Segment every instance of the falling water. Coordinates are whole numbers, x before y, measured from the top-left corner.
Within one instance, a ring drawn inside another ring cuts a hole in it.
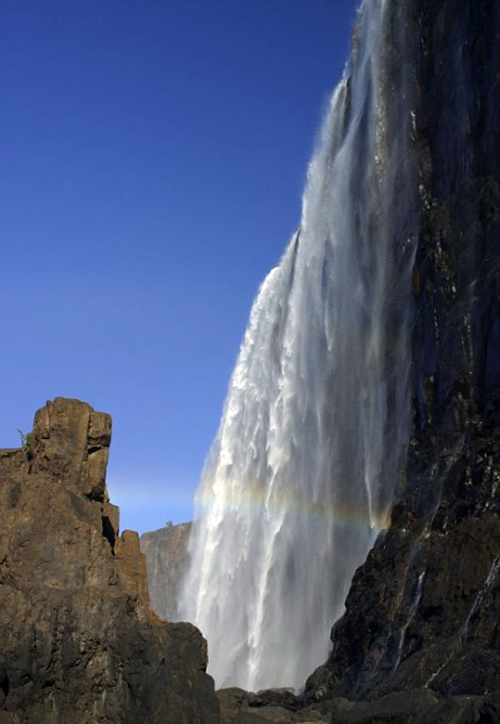
[[[404,459],[407,434],[409,279],[414,244],[412,211],[414,185],[409,150],[411,143],[410,69],[390,62],[390,45],[399,42],[388,0],[365,0],[360,12],[350,65],[332,98],[309,170],[301,222],[281,261],[264,282],[254,304],[229,389],[220,428],[207,461],[197,497],[197,517],[192,543],[192,564],[186,580],[181,605],[182,617],[197,624],[209,641],[210,668],[218,686],[238,685],[250,690],[284,685],[298,687],[327,656],[330,626],[341,615],[351,578],[386,522]]]

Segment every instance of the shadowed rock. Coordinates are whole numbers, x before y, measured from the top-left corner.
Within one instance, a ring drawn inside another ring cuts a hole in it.
[[[413,276],[414,314],[411,375],[413,424],[406,469],[402,473],[399,500],[393,511],[390,529],[379,537],[365,564],[357,570],[346,603],[346,612],[332,630],[333,650],[327,662],[308,679],[306,694],[312,701],[339,695],[354,699],[372,698],[403,689],[425,687],[448,697],[485,695],[500,690],[500,224],[500,93],[491,91],[500,77],[500,4],[482,0],[391,2],[387,46],[391,47],[391,27],[403,27],[420,38],[413,57],[418,97],[414,110],[413,147],[419,168],[420,228]]]
[[[143,534],[140,539],[141,551],[146,555],[148,579],[152,610],[164,620],[179,621],[180,617],[178,603],[182,582],[190,561],[188,545],[191,528],[191,522],[175,525],[169,524],[161,529]]]

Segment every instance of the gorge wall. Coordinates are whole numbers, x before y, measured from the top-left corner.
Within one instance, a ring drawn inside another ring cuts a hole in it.
[[[213,681],[206,673],[207,647],[199,631],[190,624],[166,624],[150,611],[144,556],[140,553],[138,535],[128,530],[119,536],[118,508],[109,502],[104,480],[111,434],[111,417],[79,401],[58,398],[36,413],[33,430],[23,449],[0,450],[0,694],[0,722],[20,722],[28,724],[136,724],[141,721],[150,724],[217,724],[219,717]]]
[[[500,3],[487,0],[434,2],[424,0],[392,4],[393,23],[419,35],[419,47],[414,59],[415,82],[419,91],[414,114],[414,143],[419,171],[420,225],[413,277],[414,315],[412,338],[412,426],[405,480],[387,532],[380,535],[365,564],[356,572],[346,604],[346,613],[332,631],[333,650],[326,665],[317,670],[307,683],[308,696],[318,698],[341,694],[353,698],[371,697],[406,687],[425,687],[445,695],[494,693],[500,690],[500,151]]]
[[[179,621],[180,615],[178,603],[182,581],[189,565],[189,539],[192,523],[185,523],[174,525],[170,523],[158,530],[144,533],[140,538],[140,548],[146,557],[151,609],[163,619],[170,621]]]

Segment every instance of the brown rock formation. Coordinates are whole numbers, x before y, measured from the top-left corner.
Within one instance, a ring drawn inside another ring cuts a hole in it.
[[[206,643],[197,629],[189,624],[166,624],[149,611],[145,559],[140,552],[138,535],[129,531],[118,536],[118,508],[108,501],[105,476],[111,433],[111,418],[76,400],[58,398],[36,414],[33,432],[23,450],[0,450],[0,707],[0,722],[75,724],[115,723],[126,724],[217,724],[218,708],[212,679],[205,673],[207,661]]]
[[[175,621],[180,620],[178,608],[178,600],[183,577],[189,565],[189,552],[188,547],[191,528],[191,522],[177,525],[168,525],[156,531],[146,533],[141,536],[140,541],[141,551],[146,555],[148,579],[152,610],[163,619]]]

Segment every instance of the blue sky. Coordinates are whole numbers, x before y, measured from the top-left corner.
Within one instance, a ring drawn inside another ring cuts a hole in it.
[[[216,432],[230,376],[254,296],[266,273],[276,264],[299,219],[308,160],[329,94],[340,78],[347,57],[357,4],[352,0],[47,0],[3,0],[0,10],[0,287],[2,352],[0,446],[18,446],[18,429],[30,430],[35,410],[56,396],[77,397],[113,415],[114,428],[108,478],[112,500],[121,507],[121,527],[144,531],[191,518],[193,496],[206,452]]]

